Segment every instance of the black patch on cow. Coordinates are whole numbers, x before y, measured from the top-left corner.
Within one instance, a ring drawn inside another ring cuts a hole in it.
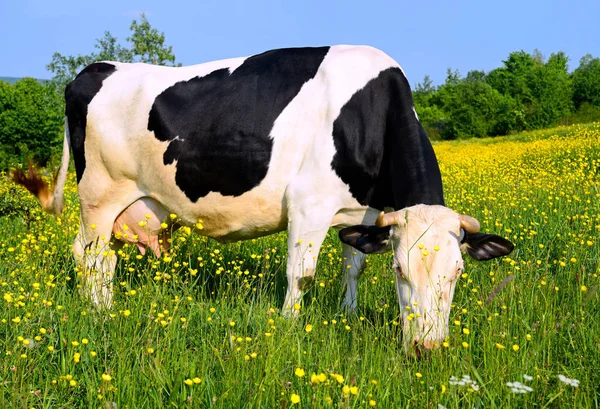
[[[303,85],[315,76],[330,47],[272,50],[249,58],[230,74],[229,69],[219,69],[207,75],[176,83],[157,97],[150,112],[148,127],[160,141],[171,141],[164,155],[164,165],[176,163],[176,183],[193,203],[213,191],[228,196],[239,196],[257,186],[267,174],[272,148],[272,141],[269,135],[276,119],[298,93]]]
[[[90,65],[80,72],[74,80],[67,85],[65,92],[66,109],[65,110],[68,121],[71,147],[74,159],[77,179],[77,184],[81,180],[86,164],[84,146],[86,134],[86,130],[88,106],[92,100],[102,87],[103,81],[113,73],[117,68],[113,65],[108,63],[98,62]]]
[[[353,247],[365,254],[378,253],[383,253],[389,249],[388,245],[391,227],[389,226],[384,227],[360,225],[347,227],[339,231],[339,235],[340,241]]]
[[[441,176],[432,146],[423,128],[414,113],[410,87],[400,68],[389,68],[367,83],[361,90],[357,91],[343,107],[338,118],[334,122],[333,135],[336,151],[331,166],[339,177],[348,185],[353,196],[362,204],[378,209],[391,207],[397,210],[416,204],[444,204]]]

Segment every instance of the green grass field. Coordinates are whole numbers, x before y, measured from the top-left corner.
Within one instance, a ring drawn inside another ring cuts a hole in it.
[[[369,256],[367,268],[359,283],[359,310],[348,316],[338,307],[343,296],[341,246],[332,230],[321,251],[315,284],[306,294],[297,320],[284,319],[280,313],[285,291],[286,235],[280,234],[262,239],[225,245],[181,231],[175,233],[172,251],[160,259],[141,255],[130,245],[122,251],[115,278],[115,304],[110,310],[98,311],[78,294],[79,279],[70,248],[79,223],[74,177],[70,178],[66,195],[67,207],[61,219],[44,214],[37,202],[5,177],[0,181],[0,346],[1,408],[371,408],[599,408],[600,402],[600,125],[540,131],[503,139],[435,144],[444,179],[447,206],[480,219],[483,231],[503,235],[516,243],[516,250],[507,258],[480,263],[465,257],[465,273],[458,283],[450,319],[450,336],[439,350],[420,360],[404,354],[390,254]]]

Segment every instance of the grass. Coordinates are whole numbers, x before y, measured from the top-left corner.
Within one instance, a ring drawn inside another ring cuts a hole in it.
[[[4,178],[0,183],[0,304],[0,375],[1,379],[0,408],[311,408],[330,407],[357,408],[439,408],[600,407],[600,264],[600,131],[595,127],[575,126],[493,140],[494,144],[478,141],[437,143],[435,147],[443,174],[448,207],[479,218],[483,231],[504,235],[518,245],[510,257],[483,263],[466,258],[465,274],[458,283],[450,319],[450,334],[446,345],[420,361],[403,353],[398,307],[394,289],[390,254],[370,256],[359,286],[359,310],[348,316],[341,311],[341,247],[333,230],[321,250],[316,282],[305,296],[298,320],[283,319],[280,314],[285,288],[286,234],[226,245],[180,231],[175,235],[173,250],[166,258],[142,257],[131,245],[122,251],[116,274],[114,306],[108,311],[98,311],[78,294],[79,281],[70,249],[78,224],[75,178],[68,183],[66,211],[60,219],[43,214],[36,201]],[[518,381],[534,390],[526,393],[513,393],[507,383]],[[561,381],[558,374],[580,381],[577,388]],[[515,276],[490,301],[490,296],[508,276]]]

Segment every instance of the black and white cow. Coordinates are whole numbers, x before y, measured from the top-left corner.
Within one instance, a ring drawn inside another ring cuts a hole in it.
[[[443,207],[442,181],[434,152],[414,110],[409,84],[400,66],[383,52],[368,46],[343,46],[279,49],[252,56],[178,68],[102,61],[86,67],[66,88],[66,126],[63,159],[54,191],[45,185],[35,173],[14,172],[13,177],[34,192],[48,211],[59,214],[63,207],[63,193],[69,157],[69,142],[73,152],[81,206],[81,228],[73,246],[75,257],[86,267],[85,287],[96,304],[110,304],[116,252],[103,250],[113,235],[120,240],[136,242],[143,252],[148,246],[158,255],[168,244],[166,232],[160,225],[174,212],[182,225],[194,226],[202,220],[201,234],[222,241],[243,240],[288,230],[287,292],[283,309],[289,313],[300,299],[303,285],[313,277],[319,250],[329,228],[347,228],[341,233],[347,290],[343,305],[351,309],[356,308],[356,281],[366,256],[353,250],[352,245],[364,252],[382,252],[394,245],[401,309],[410,305],[419,325],[410,339],[427,341],[426,347],[444,337],[455,279],[463,266],[459,246],[464,237],[472,253],[486,259],[509,253],[513,245],[496,236],[475,234],[477,222]],[[427,240],[428,249],[439,241],[438,262],[428,264],[422,256],[406,262],[413,240]],[[380,216],[382,209],[404,211]],[[424,276],[419,280],[412,279],[410,272]]]

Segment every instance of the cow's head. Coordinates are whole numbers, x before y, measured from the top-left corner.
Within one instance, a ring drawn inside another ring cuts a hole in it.
[[[499,236],[479,233],[480,226],[478,221],[472,217],[459,214],[443,206],[433,205],[417,205],[393,213],[381,214],[376,222],[376,226],[353,226],[340,231],[341,240],[365,253],[381,252],[391,249],[394,253],[394,262],[396,289],[402,314],[405,345],[421,345],[429,349],[439,346],[448,334],[449,313],[457,280],[464,270],[461,249],[477,260],[488,260],[509,254],[515,248],[511,242]]]

